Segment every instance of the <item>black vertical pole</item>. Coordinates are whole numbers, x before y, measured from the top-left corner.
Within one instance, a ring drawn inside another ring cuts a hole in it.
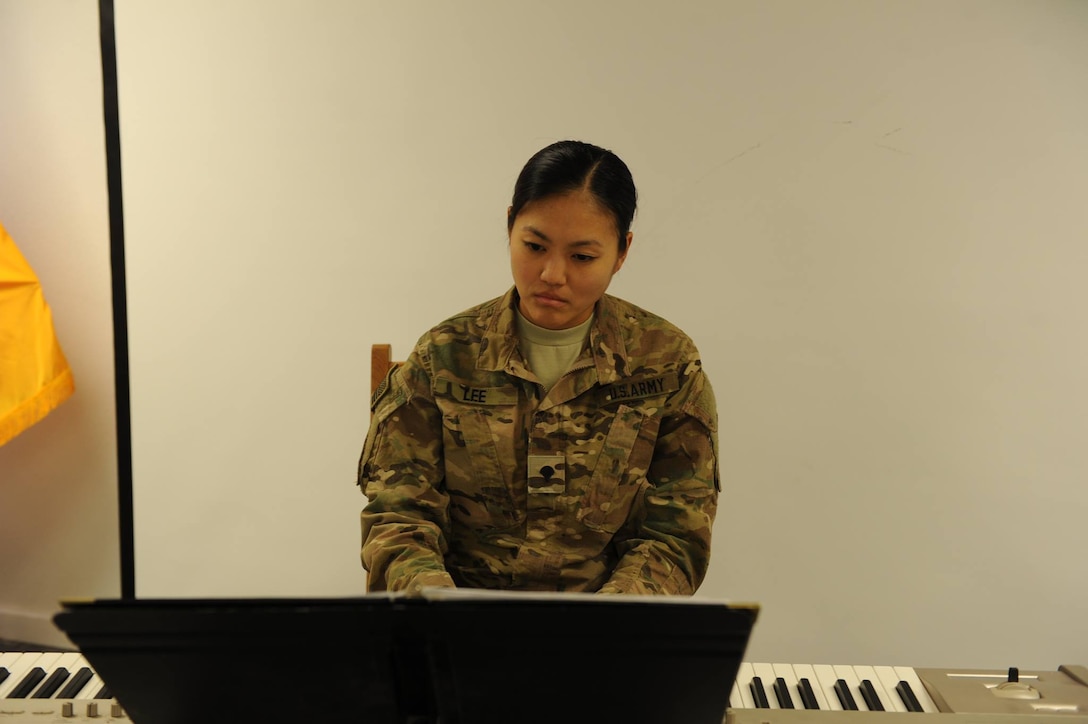
[[[121,168],[121,159],[114,10],[113,0],[99,0],[100,37],[103,79],[111,259],[114,341],[116,420],[121,580],[121,598],[135,599],[134,525],[133,520],[132,455],[125,258]]]

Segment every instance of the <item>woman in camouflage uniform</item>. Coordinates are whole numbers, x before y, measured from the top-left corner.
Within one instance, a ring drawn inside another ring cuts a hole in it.
[[[583,142],[563,141],[542,149],[527,162],[516,183],[507,219],[514,286],[502,296],[452,316],[423,335],[404,363],[394,368],[372,400],[372,420],[360,460],[358,482],[369,501],[362,512],[362,556],[370,590],[415,590],[427,586],[520,590],[689,595],[697,589],[706,574],[718,494],[717,419],[714,396],[694,343],[672,323],[605,292],[630,251],[637,194],[628,166],[612,152]]]

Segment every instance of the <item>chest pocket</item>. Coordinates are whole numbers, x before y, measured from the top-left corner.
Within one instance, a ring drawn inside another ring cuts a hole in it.
[[[439,378],[434,385],[435,400],[442,415],[443,435],[443,453],[446,486],[450,499],[450,516],[457,522],[473,528],[507,528],[519,523],[521,516],[516,508],[511,485],[516,464],[515,447],[518,434],[517,391],[514,387],[470,387]]]
[[[636,495],[640,493],[652,460],[661,417],[642,408],[620,404],[615,411],[588,478],[586,487],[582,494],[582,522],[590,528],[610,532],[618,530],[627,520]]]

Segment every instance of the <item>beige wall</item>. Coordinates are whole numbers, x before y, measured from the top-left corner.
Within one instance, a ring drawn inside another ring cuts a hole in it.
[[[56,332],[76,378],[76,393],[41,422],[0,448],[0,636],[51,644],[66,644],[49,619],[63,597],[120,596],[120,581],[109,243],[97,2],[0,0],[0,220],[34,269],[53,312]]]
[[[1088,93],[1088,6],[1080,2],[922,1],[583,3],[138,2],[117,1],[129,286],[138,595],[341,595],[361,591],[354,468],[365,427],[369,344],[385,340],[404,351],[427,325],[508,286],[502,215],[517,168],[531,152],[557,137],[579,137],[613,147],[632,165],[642,197],[631,258],[611,290],[680,323],[700,345],[719,397],[724,491],[711,573],[699,595],[763,603],[750,660],[1042,668],[1088,661],[1084,566],[1088,413],[1085,269]]]

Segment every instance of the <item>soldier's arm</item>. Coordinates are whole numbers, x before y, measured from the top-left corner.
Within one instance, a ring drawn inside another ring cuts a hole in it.
[[[454,586],[444,564],[449,526],[448,497],[442,487],[442,443],[441,418],[430,392],[429,378],[418,355],[414,354],[392,373],[372,404],[372,422],[359,464],[358,483],[369,500],[361,514],[362,543],[361,557],[368,574],[368,590],[414,590],[424,586]]]
[[[679,410],[662,420],[653,460],[647,476],[649,482],[622,538],[617,541],[622,556],[610,579],[601,589],[600,593],[623,593],[689,595],[695,592],[705,576],[709,564],[711,535],[718,499],[717,416],[713,392],[705,375],[700,371],[686,382],[691,385]]]

